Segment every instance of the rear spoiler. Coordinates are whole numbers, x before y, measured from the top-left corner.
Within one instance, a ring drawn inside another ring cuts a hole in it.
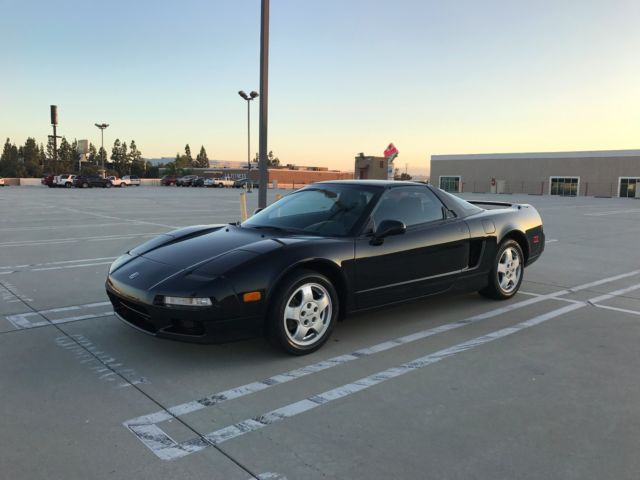
[[[515,208],[520,209],[524,207],[528,207],[531,205],[496,201],[487,201],[471,200],[467,200],[467,202],[476,205],[485,205],[501,207],[508,208]]]

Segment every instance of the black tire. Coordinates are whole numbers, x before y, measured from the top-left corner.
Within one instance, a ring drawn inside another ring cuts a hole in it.
[[[506,239],[500,244],[492,265],[491,271],[489,272],[488,285],[478,293],[486,297],[498,300],[504,300],[513,297],[518,291],[521,285],[524,274],[524,265],[525,259],[519,243],[511,239]],[[508,249],[512,252],[516,252],[519,263],[517,268],[518,272],[517,279],[513,279],[514,272],[508,266],[507,269],[511,274],[511,278],[505,278],[506,273],[499,272],[499,266],[506,264],[501,262],[505,253]],[[503,279],[503,283],[510,281],[513,285],[507,288],[503,288],[501,284],[501,279]]]
[[[311,353],[319,349],[328,339],[337,321],[339,310],[339,297],[334,287],[328,278],[317,272],[309,270],[296,270],[285,278],[278,286],[270,305],[267,321],[267,334],[271,342],[276,346],[283,349],[288,353],[294,355],[303,355]],[[316,338],[312,337],[315,331],[311,329],[311,338],[306,345],[301,345],[292,340],[292,331],[286,332],[291,326],[285,318],[285,310],[295,292],[306,284],[310,284],[322,287],[329,296],[329,310],[322,324],[324,329]]]
[[[127,186],[126,183],[122,182],[120,184],[120,188],[123,188]]]
[[[110,188],[112,187],[112,183],[111,182],[107,182],[105,185],[105,188]]]
[[[82,184],[82,188],[88,188],[89,186],[89,184],[85,182],[85,183]]]
[[[72,186],[72,184],[70,182],[66,182],[68,183],[65,183],[65,187],[67,188],[71,188]]]

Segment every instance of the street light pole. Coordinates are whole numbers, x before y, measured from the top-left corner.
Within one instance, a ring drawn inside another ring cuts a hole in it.
[[[105,152],[104,147],[104,131],[109,125],[105,123],[100,124],[96,123],[95,126],[100,129],[101,133],[101,154],[102,170],[102,174],[105,178],[104,161]]]
[[[269,52],[269,16],[270,4],[269,0],[261,0],[261,23],[260,46],[260,92],[261,96],[260,101],[259,138],[259,169],[260,173],[259,192],[259,208],[265,208],[267,199],[267,184],[268,180],[267,159],[268,140],[267,137],[268,112],[268,74]]]
[[[251,168],[251,159],[250,136],[250,102],[254,99],[260,95],[257,92],[253,91],[248,95],[242,90],[238,92],[241,97],[247,101],[247,130],[248,134],[247,151],[247,192],[250,193],[252,192],[252,182],[250,174]]]

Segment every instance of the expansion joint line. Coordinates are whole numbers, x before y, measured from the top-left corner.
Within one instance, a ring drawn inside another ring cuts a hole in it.
[[[205,442],[209,444],[254,479],[260,479],[259,475],[253,472],[225,451],[218,445],[213,444],[208,441],[205,436],[193,428],[187,423],[180,418],[170,413],[168,409],[159,401],[143,390],[137,385],[133,383],[120,372],[101,359],[92,351],[76,338],[65,331],[57,324],[45,315],[37,310],[10,288],[0,280],[0,285],[23,304],[26,308],[40,316],[50,323],[60,333],[74,343],[106,368],[116,375],[142,395],[154,403],[161,409],[165,411],[186,428],[202,439]]]

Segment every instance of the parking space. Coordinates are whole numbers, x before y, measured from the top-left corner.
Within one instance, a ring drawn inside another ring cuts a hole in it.
[[[563,198],[540,196],[465,196],[533,204],[542,214],[548,243],[543,257],[526,271],[521,293],[506,302],[493,302],[475,294],[445,295],[350,317],[337,326],[330,341],[319,351],[304,357],[289,357],[258,339],[219,345],[195,345],[156,339],[131,329],[115,318],[103,288],[109,263],[120,254],[154,236],[180,226],[237,221],[240,215],[238,190],[155,187],[102,190],[57,190],[25,187],[0,190],[0,404],[5,417],[0,430],[0,469],[7,478],[170,478],[263,479],[494,478],[633,479],[640,477],[640,421],[639,344],[640,340],[640,208],[634,199]],[[257,192],[248,195],[250,212],[257,207]],[[284,192],[269,191],[269,202]]]

